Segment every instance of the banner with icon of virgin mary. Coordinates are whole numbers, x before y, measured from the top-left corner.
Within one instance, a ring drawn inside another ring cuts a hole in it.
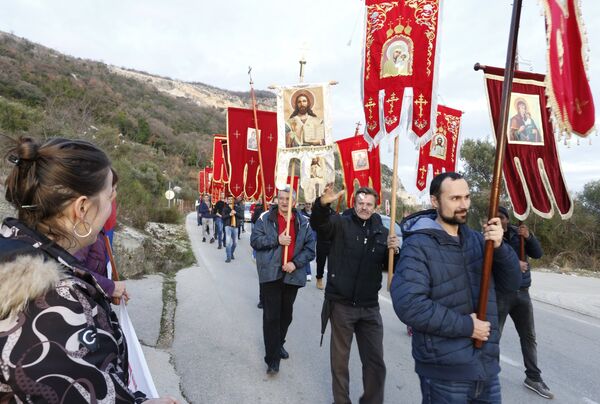
[[[363,73],[363,105],[366,122],[365,139],[372,145],[376,145],[387,133],[393,137],[399,134],[407,135],[420,144],[425,143],[433,135],[436,113],[436,101],[435,92],[437,63],[438,21],[440,9],[439,0],[414,0],[394,1],[366,0],[366,28]]]
[[[369,150],[369,146],[363,136],[355,135],[355,136],[337,141],[336,142],[338,149],[341,165],[343,169],[343,176],[346,193],[346,201],[348,207],[354,207],[354,188],[356,183],[361,187],[372,187],[381,197],[381,166],[379,153],[379,147]]]
[[[444,171],[447,172],[455,171],[458,151],[458,142],[462,112],[458,110],[441,105],[438,105],[437,112],[437,120],[435,133],[431,140],[424,145],[420,147],[416,183],[418,191],[424,191],[428,183],[427,178],[430,165],[433,171],[433,177]]]
[[[286,180],[290,173],[291,162],[297,160],[300,164],[299,172],[294,173],[300,177],[300,186],[304,193],[304,201],[311,202],[321,195],[326,184],[335,180],[333,142],[331,132],[331,122],[329,102],[329,84],[319,84],[309,85],[302,84],[298,85],[280,88],[277,97],[278,145],[276,172],[276,184],[277,188],[285,187]]]
[[[562,219],[567,219],[573,214],[573,203],[565,183],[558,155],[554,133],[546,100],[545,75],[519,71],[515,71],[510,98],[508,117],[506,155],[503,167],[503,178],[517,219],[525,220],[531,211],[544,218],[551,218],[556,207]],[[493,125],[496,129],[500,116],[500,108],[504,69],[487,66],[484,69],[486,87]]]

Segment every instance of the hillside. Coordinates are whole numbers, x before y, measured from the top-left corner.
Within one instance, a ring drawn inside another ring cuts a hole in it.
[[[163,194],[169,183],[180,186],[183,190],[181,198],[190,202],[196,198],[196,179],[199,168],[208,165],[212,154],[212,134],[225,132],[225,111],[228,106],[250,107],[249,93],[234,92],[201,83],[190,83],[66,55],[19,37],[0,32],[0,132],[13,138],[23,135],[45,138],[60,136],[74,138],[86,138],[103,147],[110,155],[120,178],[119,194],[120,220],[141,229],[147,221],[172,221],[177,219],[177,212],[166,212]],[[264,109],[274,110],[276,105],[274,93],[257,90],[257,102]],[[382,182],[385,189],[391,188],[391,170],[384,166]],[[399,193],[404,192],[400,183]]]
[[[212,134],[225,132],[225,109],[228,105],[249,107],[250,103],[249,93],[230,92],[200,83],[186,83],[65,55],[22,38],[0,32],[0,133],[13,138],[23,135],[45,138],[60,136],[74,138],[86,138],[103,147],[110,155],[119,173],[121,184],[119,188],[120,216],[124,221],[141,228],[147,220],[165,220],[169,214],[162,211],[166,203],[162,196],[169,182],[182,186],[184,199],[192,200],[195,195],[198,168],[208,164],[212,153]],[[258,104],[274,106],[275,98],[270,92],[258,91]]]

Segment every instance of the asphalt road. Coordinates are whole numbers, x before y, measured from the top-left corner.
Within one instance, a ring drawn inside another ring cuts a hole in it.
[[[266,375],[262,334],[262,311],[257,309],[258,285],[256,270],[249,245],[249,226],[238,245],[233,263],[225,263],[225,251],[216,249],[216,244],[203,243],[193,214],[188,216],[186,223],[199,266],[180,271],[177,276],[177,308],[175,320],[175,337],[171,351],[176,369],[181,378],[181,390],[190,403],[311,403],[332,403],[329,361],[329,328],[320,348],[320,312],[324,293],[316,288],[314,280],[300,290],[294,308],[294,319],[288,333],[286,346],[291,359],[282,360],[279,374],[273,377]],[[600,403],[600,320],[534,301],[539,362],[545,380],[554,392],[556,403]],[[420,392],[405,326],[398,320],[392,308],[388,293],[381,291],[380,303],[384,326],[384,352],[387,369],[385,395],[387,403],[420,403]],[[508,320],[501,346],[501,376],[503,403],[540,403],[548,401],[523,387],[524,374],[518,339],[512,321]],[[362,391],[360,361],[354,343],[351,358],[350,369],[351,399],[357,403]]]

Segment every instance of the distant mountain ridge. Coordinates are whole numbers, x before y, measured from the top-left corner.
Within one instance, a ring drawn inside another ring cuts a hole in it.
[[[202,83],[194,82],[187,82],[158,76],[125,68],[109,65],[108,68],[113,73],[137,80],[151,85],[161,92],[174,97],[181,97],[191,100],[199,106],[204,107],[213,107],[223,110],[228,107],[251,108],[249,93],[245,92],[240,93],[222,89]],[[274,94],[266,91],[256,91],[256,97],[260,109],[274,111],[276,108],[276,99]]]

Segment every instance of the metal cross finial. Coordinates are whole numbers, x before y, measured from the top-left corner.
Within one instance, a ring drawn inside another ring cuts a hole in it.
[[[359,132],[361,125],[362,125],[360,121],[356,122],[355,136],[359,134]]]
[[[253,85],[253,81],[251,73],[252,69],[252,68],[250,65],[248,68],[248,73],[250,81],[250,85]]]
[[[308,46],[306,42],[302,44],[301,51],[301,56],[299,61],[300,67],[299,78],[299,82],[302,83],[304,82],[304,66],[307,64],[305,55],[307,50],[308,50]]]

